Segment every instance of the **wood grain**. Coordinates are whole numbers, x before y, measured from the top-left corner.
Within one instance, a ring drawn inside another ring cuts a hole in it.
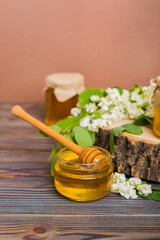
[[[39,137],[36,129],[23,121],[15,118],[11,116],[10,111],[12,104],[0,104],[0,240],[34,240],[38,239],[45,240],[45,239],[52,240],[82,240],[97,239],[101,240],[108,239],[116,240],[127,239],[159,239],[160,231],[160,203],[155,201],[141,198],[134,200],[127,200],[116,194],[110,193],[105,197],[97,201],[82,203],[72,201],[61,196],[57,193],[54,187],[53,179],[50,175],[50,163],[48,160],[49,154],[55,143],[52,139]],[[23,107],[34,116],[42,120],[44,119],[43,113],[44,109],[42,104],[22,104]],[[152,183],[153,187],[159,184]]]

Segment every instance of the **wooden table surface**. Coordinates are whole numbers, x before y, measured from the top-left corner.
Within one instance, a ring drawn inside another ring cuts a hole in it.
[[[45,239],[72,240],[86,240],[97,239],[101,240],[108,239],[160,239],[160,202],[141,198],[131,200],[127,200],[114,193],[110,193],[102,199],[96,201],[83,203],[69,200],[63,197],[57,193],[54,187],[53,179],[50,175],[50,163],[48,160],[49,154],[55,143],[52,139],[39,137],[37,129],[22,120],[15,117],[10,114],[10,110],[13,104],[0,104],[0,240],[6,239],[13,240],[17,239],[30,240]],[[27,111],[37,118],[43,120],[44,110],[44,104],[21,104]]]

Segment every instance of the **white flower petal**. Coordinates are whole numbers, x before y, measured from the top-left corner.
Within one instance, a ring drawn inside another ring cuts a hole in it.
[[[142,183],[141,179],[139,178],[135,178],[133,177],[129,179],[129,182],[130,184],[135,186]]]
[[[145,196],[151,193],[152,193],[151,187],[152,186],[147,184],[143,184],[139,186],[139,193],[145,195]]]

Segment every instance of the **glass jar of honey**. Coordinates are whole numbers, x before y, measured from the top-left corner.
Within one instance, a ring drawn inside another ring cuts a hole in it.
[[[48,125],[52,125],[54,124],[61,119],[62,119],[70,115],[70,112],[71,108],[75,107],[77,102],[78,102],[78,95],[85,89],[84,86],[84,76],[78,73],[57,73],[47,76],[45,80],[46,82],[45,95],[46,93],[45,110],[45,123]]]
[[[98,147],[94,147],[102,151],[105,157],[104,163],[90,164],[81,164],[78,155],[65,148],[59,151],[58,155],[58,159],[54,171],[54,179],[55,187],[59,193],[72,200],[77,201],[90,201],[99,199],[105,196],[110,190],[112,182],[113,172],[113,168],[110,153],[106,150]]]
[[[154,118],[153,125],[153,129],[155,133],[159,138],[160,136],[160,103],[156,108],[154,112]]]
[[[157,136],[160,137],[160,76],[156,77],[156,78],[151,80],[151,86],[152,84],[155,88],[153,95],[154,101],[154,113],[153,128],[154,131]]]

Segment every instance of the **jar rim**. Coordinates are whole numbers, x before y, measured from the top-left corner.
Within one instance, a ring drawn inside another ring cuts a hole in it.
[[[80,146],[84,148],[86,147],[90,147],[97,148],[100,150],[102,150],[102,153],[104,150],[105,154],[104,156],[106,160],[103,162],[103,166],[105,166],[109,165],[112,161],[110,152],[107,150],[97,146],[93,146],[85,145],[86,146],[82,145],[84,146]],[[63,156],[61,156],[62,154],[63,153],[68,150],[69,151],[71,151],[72,153],[72,151],[66,148],[61,149],[58,153],[58,160],[62,160],[65,165],[66,162],[67,166],[69,164],[71,166],[75,165],[76,163],[77,165],[77,163],[63,159]],[[96,163],[82,163],[78,162],[78,164],[78,165],[82,167],[86,167],[87,165],[87,167],[102,166],[102,162]]]

